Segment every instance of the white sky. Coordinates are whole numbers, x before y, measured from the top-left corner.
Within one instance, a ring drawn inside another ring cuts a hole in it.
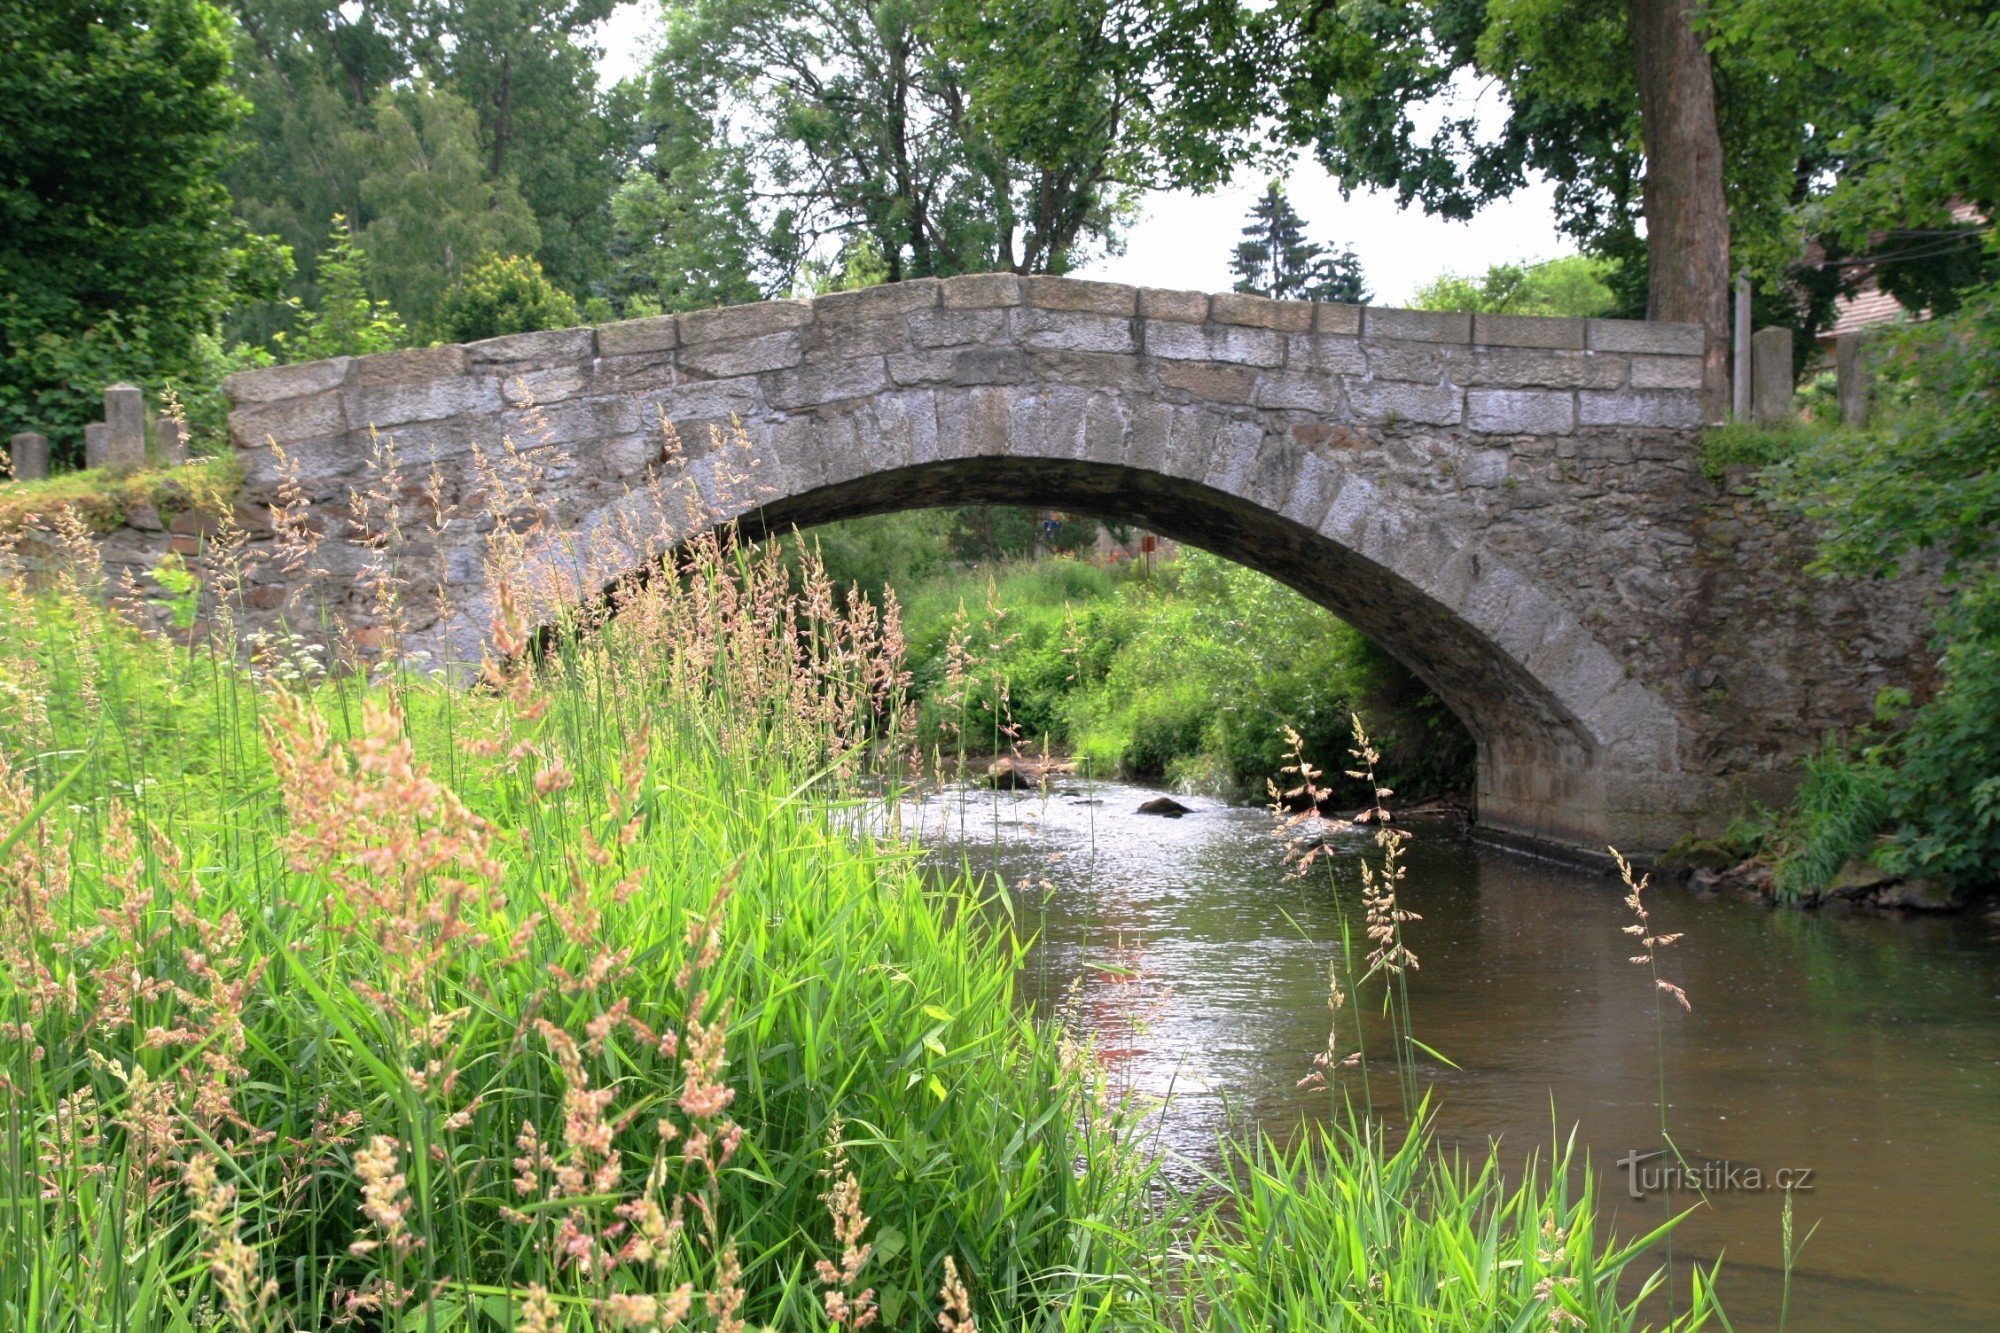
[[[1424,283],[1441,272],[1478,273],[1495,262],[1549,259],[1575,250],[1554,228],[1552,189],[1543,182],[1487,207],[1469,223],[1452,222],[1397,208],[1392,195],[1360,190],[1344,201],[1332,180],[1314,163],[1305,160],[1286,177],[1287,191],[1312,240],[1355,248],[1375,301],[1392,304],[1407,299]],[[1123,254],[1101,258],[1079,270],[1077,276],[1172,288],[1220,291],[1231,287],[1228,262],[1251,204],[1264,188],[1266,174],[1246,171],[1228,186],[1202,197],[1185,191],[1153,192],[1143,201],[1141,219],[1127,230]],[[646,61],[659,9],[656,3],[622,3],[598,31],[604,50],[597,67],[606,84],[640,72]]]

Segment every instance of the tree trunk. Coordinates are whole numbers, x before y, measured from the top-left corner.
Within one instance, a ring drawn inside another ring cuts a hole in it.
[[[1711,423],[1723,420],[1730,400],[1728,322],[1730,236],[1712,67],[1695,25],[1695,0],[1627,0],[1628,21],[1635,51],[1645,160],[1643,194],[1650,262],[1648,318],[1699,323],[1705,331],[1704,414]]]

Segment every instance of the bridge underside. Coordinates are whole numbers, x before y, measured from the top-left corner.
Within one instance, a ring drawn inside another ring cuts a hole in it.
[[[1599,747],[1581,722],[1548,690],[1475,630],[1410,583],[1310,529],[1225,493],[1137,469],[1070,462],[985,457],[890,470],[792,496],[744,514],[738,528],[752,539],[842,519],[921,508],[993,503],[1049,508],[1130,524],[1215,553],[1275,578],[1320,604],[1371,638],[1427,684],[1463,723],[1478,745],[1477,819],[1486,828],[1533,842],[1600,851],[1619,829],[1604,803]]]

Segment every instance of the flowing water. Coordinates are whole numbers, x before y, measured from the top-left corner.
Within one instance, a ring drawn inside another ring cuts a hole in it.
[[[1797,1236],[1818,1225],[1795,1268],[1791,1328],[2000,1329],[2000,928],[1977,917],[1893,920],[1801,914],[1661,886],[1650,893],[1656,927],[1686,936],[1661,954],[1663,974],[1685,987],[1693,1012],[1666,1004],[1663,1059],[1673,1141],[1722,1183],[1698,1200],[1675,1237],[1676,1261],[1723,1259],[1722,1294],[1737,1329],[1775,1327],[1780,1293],[1780,1171],[1812,1173],[1795,1198]],[[1212,1164],[1217,1133],[1259,1128],[1278,1136],[1332,1110],[1328,1095],[1296,1086],[1326,1042],[1326,979],[1345,915],[1359,939],[1357,857],[1376,852],[1365,830],[1336,835],[1335,854],[1304,879],[1291,877],[1269,814],[1186,797],[1196,812],[1178,820],[1135,813],[1154,792],[1125,784],[1073,781],[1047,793],[946,789],[905,809],[936,857],[1000,876],[1014,892],[1018,923],[1038,935],[1025,988],[1039,1004],[1064,1008],[1095,1033],[1120,1085],[1166,1100],[1161,1131],[1171,1157]],[[1491,847],[1448,827],[1414,824],[1404,905],[1423,916],[1406,937],[1421,961],[1408,986],[1414,1036],[1452,1063],[1424,1063],[1444,1141],[1525,1152],[1572,1128],[1603,1175],[1602,1206],[1621,1236],[1656,1226],[1666,1205],[1656,1189],[1634,1201],[1620,1157],[1659,1146],[1660,1065],[1649,973],[1630,964],[1629,916],[1618,881]],[[1394,1077],[1376,1030],[1374,1100],[1396,1119]]]

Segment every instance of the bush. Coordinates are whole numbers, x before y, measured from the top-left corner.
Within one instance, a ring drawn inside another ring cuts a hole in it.
[[[470,342],[504,335],[576,326],[581,318],[574,299],[548,279],[535,258],[515,255],[490,257],[471,268],[445,296],[433,321],[436,338],[448,342]]]

